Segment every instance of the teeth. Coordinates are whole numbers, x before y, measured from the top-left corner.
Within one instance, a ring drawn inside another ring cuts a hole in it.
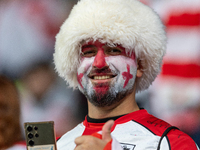
[[[111,76],[94,76],[95,81],[96,80],[100,80],[107,79],[111,78]]]

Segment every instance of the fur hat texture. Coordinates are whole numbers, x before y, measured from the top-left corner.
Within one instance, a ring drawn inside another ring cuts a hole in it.
[[[135,52],[136,58],[140,60],[143,70],[143,75],[136,80],[136,92],[147,89],[152,83],[161,70],[162,60],[166,50],[166,43],[167,39],[164,27],[159,17],[151,8],[136,0],[80,0],[73,8],[70,14],[61,27],[59,32],[56,37],[54,60],[56,70],[60,76],[66,80],[70,87],[76,88],[78,86],[77,75],[77,69],[80,62],[81,44],[90,40],[94,41],[99,40],[104,43],[112,44],[120,44],[125,48],[127,53],[131,52]]]

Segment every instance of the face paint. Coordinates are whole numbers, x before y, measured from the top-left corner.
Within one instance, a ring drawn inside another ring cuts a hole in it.
[[[95,57],[94,61],[93,66],[99,68],[99,69],[104,67],[105,65],[106,67],[106,64],[104,50],[100,49],[99,49],[96,56]]]
[[[82,82],[82,78],[84,74],[82,73],[78,74],[77,73],[77,78],[78,82],[81,87],[82,89],[83,87],[83,86],[81,82]]]
[[[127,72],[123,72],[122,74],[123,78],[125,81],[123,88],[125,88],[131,78],[133,78],[133,76],[134,75],[130,74],[130,65],[127,64]]]
[[[120,56],[115,56],[109,57],[107,58],[107,62],[109,62],[109,67],[112,68],[113,71],[118,72],[116,77],[114,81],[113,79],[113,82],[116,92],[124,91],[128,90],[132,88],[135,82],[136,75],[137,71],[137,65],[135,60],[131,58],[124,56],[118,55]]]
[[[79,84],[79,88],[81,92],[83,92],[89,101],[96,106],[102,107],[111,105],[116,102],[121,100],[123,98],[128,94],[132,92],[137,70],[137,66],[136,62],[135,55],[130,56],[132,57],[125,56],[125,51],[119,55],[114,56],[107,53],[105,51],[107,47],[102,48],[105,44],[100,45],[93,43],[94,47],[94,54],[90,57],[83,57],[83,58],[79,67],[77,76]]]

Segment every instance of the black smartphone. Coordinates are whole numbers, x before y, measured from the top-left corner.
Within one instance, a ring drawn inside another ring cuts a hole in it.
[[[25,122],[24,124],[25,136],[27,148],[27,150],[57,150],[56,143],[56,141],[54,129],[54,123],[53,121],[50,121],[46,122]]]

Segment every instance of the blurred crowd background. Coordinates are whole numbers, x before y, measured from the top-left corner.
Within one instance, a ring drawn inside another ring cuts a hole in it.
[[[23,140],[24,137],[23,122],[33,122],[54,120],[56,135],[58,137],[74,127],[78,123],[82,121],[87,113],[87,106],[85,97],[77,90],[73,91],[67,87],[65,81],[59,77],[54,70],[54,65],[52,60],[54,50],[55,36],[58,32],[61,25],[67,17],[71,9],[78,0],[0,0],[0,74],[5,76],[14,82],[19,93],[20,112],[20,122]],[[173,125],[177,126],[192,137],[200,147],[200,0],[140,0],[154,9],[160,16],[166,27],[168,39],[167,52],[164,58],[162,72],[150,88],[144,92],[136,94],[136,99],[139,105],[147,110],[154,115],[165,120]]]

